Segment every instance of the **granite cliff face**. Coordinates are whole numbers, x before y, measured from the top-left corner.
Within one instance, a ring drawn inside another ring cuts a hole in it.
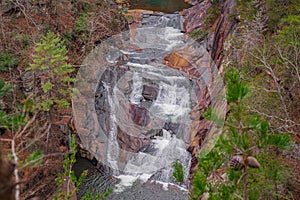
[[[196,1],[192,1],[188,2],[195,6],[185,10],[181,13],[184,19],[183,27],[185,32],[188,34],[195,30],[204,30],[208,31],[207,39],[203,41],[206,45],[206,48],[215,64],[222,74],[222,63],[224,56],[223,52],[224,44],[225,40],[230,34],[234,28],[236,22],[233,18],[235,11],[236,4],[235,0],[223,0],[218,2],[217,8],[221,14],[217,16],[211,27],[207,23],[207,18],[209,14],[209,9],[217,9],[212,7],[211,0],[200,0]],[[204,141],[208,138],[209,130],[211,129],[211,125],[208,121],[199,118],[199,127],[198,131],[188,149],[192,154],[191,173],[195,170],[198,162],[197,157],[199,150],[203,147]],[[211,99],[204,95],[202,100],[202,104],[198,105],[208,105],[211,103]],[[194,76],[198,76],[197,72]],[[172,58],[171,60],[177,60]],[[182,65],[185,66],[184,62]]]
[[[212,53],[211,54],[212,58],[215,62],[219,69],[221,67],[224,56],[223,52],[224,44],[226,39],[232,32],[234,28],[237,21],[234,17],[236,12],[235,8],[236,4],[235,0],[222,0],[220,6],[221,14],[216,21],[213,30],[214,31],[210,34],[209,38],[214,38],[209,41],[208,47],[209,46],[212,48],[208,50]]]
[[[185,9],[182,13],[182,14],[184,18],[184,30],[186,33],[190,33],[192,31],[196,29],[204,29],[205,26],[206,28],[205,21],[205,20],[208,14],[208,10],[210,9],[212,5],[210,0],[202,0],[204,1],[194,2],[195,4],[194,6],[188,9]]]
[[[220,68],[222,64],[223,56],[224,58],[223,51],[223,46],[226,39],[233,30],[236,23],[236,18],[234,20],[236,3],[235,0],[222,0],[218,2],[217,8],[213,8],[219,10],[221,14],[217,18],[215,22],[213,23],[212,27],[207,28],[206,19],[209,15],[208,11],[212,8],[211,0],[200,0],[191,2],[195,5],[190,8],[183,11],[182,14],[185,20],[184,25],[185,32],[189,33],[194,30],[199,30],[208,29],[209,33],[207,37],[207,49],[210,53],[210,54],[216,65]]]

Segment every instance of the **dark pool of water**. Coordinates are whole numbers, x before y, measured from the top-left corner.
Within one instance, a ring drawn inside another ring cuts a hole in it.
[[[130,9],[143,9],[147,10],[158,11],[166,13],[173,13],[177,11],[180,11],[187,8],[191,7],[192,6],[184,2],[184,0],[130,0]]]

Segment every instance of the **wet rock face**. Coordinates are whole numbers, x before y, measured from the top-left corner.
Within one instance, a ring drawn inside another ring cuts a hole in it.
[[[143,96],[145,100],[153,102],[155,100],[156,100],[159,90],[158,86],[156,85],[151,86],[147,85],[144,85],[143,87],[142,96]]]
[[[223,0],[219,2],[219,6],[221,13],[220,17],[218,17],[213,26],[211,32],[208,36],[207,50],[210,52],[212,58],[215,62],[219,69],[222,63],[223,55],[222,53],[223,49],[223,45],[226,39],[233,29],[236,22],[232,20],[232,16],[234,16],[236,4],[235,0]],[[184,20],[183,27],[185,32],[189,33],[195,29],[200,30],[205,28],[205,22],[208,15],[208,11],[212,6],[210,0],[203,0],[201,1],[193,1],[194,6],[183,11],[182,13]]]
[[[179,127],[180,129],[180,125],[181,124],[177,123],[167,122],[169,123],[165,123],[163,128],[170,131],[171,133],[176,135],[177,134],[178,134],[180,130]]]
[[[184,20],[183,27],[185,32],[189,33],[193,30],[197,29],[202,28],[205,26],[205,20],[207,16],[207,12],[211,7],[211,1],[209,0],[206,0],[202,1],[200,2],[202,3],[194,2],[195,6],[192,7],[183,11],[182,14],[184,18]]]
[[[235,9],[237,5],[235,0],[223,0],[221,6],[221,14],[220,16],[215,23],[216,25],[213,33],[209,36],[210,40],[208,42],[208,46],[212,49],[210,50],[212,58],[215,62],[218,67],[219,68],[220,68],[224,56],[223,51],[223,47],[226,39],[233,30],[234,27],[236,23],[232,16],[234,16],[235,12],[236,12]]]
[[[134,137],[124,132],[118,127],[117,134],[118,143],[120,146],[120,148],[130,152],[137,152],[142,148],[150,144],[150,138],[143,138],[143,139],[136,137]]]
[[[130,104],[129,111],[131,118],[134,123],[135,124],[139,126],[146,127],[148,125],[149,125],[151,119],[150,118],[150,114],[147,109],[138,105],[134,104]]]
[[[117,81],[128,69],[123,67],[117,66],[116,67],[107,69],[102,75],[101,79],[100,77],[99,85],[96,91],[95,96],[95,108],[98,118],[101,128],[105,131],[103,132],[107,134],[111,128],[110,121],[110,112],[109,95],[112,91],[112,89],[115,85]]]
[[[183,160],[185,166],[189,165],[189,154],[186,149],[193,136],[191,134],[195,131],[190,131],[197,126],[191,127],[190,111],[197,103],[197,96],[193,95],[199,88],[196,82],[189,80],[189,76],[182,71],[178,69],[166,66],[162,64],[163,57],[170,48],[175,48],[171,45],[178,45],[177,37],[182,36],[180,30],[170,27],[170,29],[142,29],[140,35],[134,35],[134,40],[139,40],[143,49],[133,45],[125,48],[119,56],[117,53],[109,57],[111,62],[117,63],[116,65],[105,69],[98,82],[95,98],[95,109],[100,127],[104,134],[115,146],[112,147],[113,155],[108,155],[117,160],[118,167],[124,168],[135,173],[144,169],[150,173],[161,167],[165,167],[165,163],[171,163],[175,156]],[[155,15],[156,19],[162,19],[158,22],[165,26],[169,20],[172,26],[173,20],[161,15]],[[156,154],[166,154],[163,162],[157,161],[151,161],[151,159],[156,159]],[[105,149],[95,147],[95,152],[105,152]],[[158,38],[160,42],[152,41],[153,35]],[[145,36],[152,36],[149,42]],[[110,139],[116,134],[116,140]],[[101,140],[100,136],[96,136],[96,140]],[[145,26],[150,22],[144,21]],[[100,158],[107,155],[102,154]],[[169,149],[164,152],[164,148]],[[110,154],[109,150],[106,154]]]
[[[142,175],[149,175],[145,183],[138,183],[131,188],[125,190],[119,194],[113,193],[109,198],[118,199],[123,196],[129,199],[188,199],[188,193],[183,192],[169,186],[169,191],[163,191],[161,186],[152,185],[155,181],[176,184],[172,174],[172,163],[178,159],[185,167],[184,181],[179,185],[187,190],[191,176],[190,172],[196,169],[199,150],[205,146],[215,132],[211,130],[212,124],[202,118],[201,113],[211,105],[216,105],[212,100],[211,94],[215,96],[222,94],[219,90],[213,90],[215,69],[205,48],[200,44],[183,35],[180,23],[175,21],[181,19],[177,14],[171,15],[163,15],[146,12],[141,23],[142,27],[132,30],[131,34],[111,37],[105,49],[94,53],[95,57],[88,61],[86,70],[80,72],[81,77],[92,76],[92,79],[79,80],[83,96],[74,101],[75,111],[75,118],[80,125],[78,131],[85,147],[105,166],[110,169],[110,173],[120,177],[123,183],[122,175],[138,177]],[[124,41],[125,36],[129,36],[128,40]],[[91,185],[92,179],[86,185]]]

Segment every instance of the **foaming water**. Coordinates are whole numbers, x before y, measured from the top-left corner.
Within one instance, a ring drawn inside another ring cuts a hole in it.
[[[161,183],[176,183],[172,175],[172,163],[177,160],[181,162],[185,170],[185,183],[182,187],[187,188],[188,182],[188,173],[190,165],[191,157],[190,153],[186,150],[189,143],[189,134],[191,121],[190,116],[192,104],[196,103],[195,95],[190,94],[191,82],[188,76],[177,70],[168,67],[162,64],[162,60],[164,56],[177,47],[181,46],[185,43],[183,34],[179,28],[181,23],[179,15],[170,15],[166,17],[163,15],[156,15],[156,26],[149,25],[148,21],[144,21],[143,26],[137,30],[135,37],[129,38],[132,44],[144,50],[143,51],[129,50],[123,49],[120,52],[126,55],[126,62],[122,63],[124,70],[121,75],[118,68],[103,74],[100,83],[99,88],[105,88],[98,93],[104,93],[103,100],[98,100],[107,102],[104,106],[108,106],[107,114],[104,112],[99,112],[98,117],[100,121],[106,118],[109,122],[109,131],[107,139],[107,151],[105,164],[114,169],[117,178],[121,180],[115,187],[115,192],[121,192],[130,186],[138,180],[143,183],[151,177],[151,181],[158,181]],[[147,141],[133,152],[125,151],[124,144],[120,144],[120,137],[122,141],[124,140],[120,133],[127,135],[126,138],[131,137],[132,142],[143,141],[135,138],[141,138]],[[119,57],[120,53],[116,52],[113,47],[113,53],[108,55],[107,59],[109,63],[116,63],[115,59]],[[115,74],[113,80],[107,78],[108,74]],[[106,126],[107,122],[103,122],[102,126]],[[159,26],[166,27],[157,29]],[[173,130],[168,127],[174,126]]]
[[[75,117],[80,138],[84,147],[88,149],[102,165],[108,168],[109,173],[100,174],[101,180],[114,175],[113,181],[107,183],[114,183],[114,192],[109,199],[118,199],[124,194],[128,200],[147,199],[149,195],[153,199],[188,199],[186,191],[189,186],[189,172],[191,165],[191,154],[186,150],[199,130],[199,123],[202,110],[206,106],[204,101],[210,101],[206,90],[211,84],[215,72],[210,62],[209,56],[202,46],[186,37],[181,31],[182,24],[181,17],[177,14],[166,15],[160,14],[148,15],[143,17],[142,26],[132,32],[120,34],[109,39],[93,51],[79,72],[77,86],[82,96],[73,99]],[[182,163],[184,170],[184,179],[182,183],[178,183],[173,176],[172,164],[176,161]],[[214,95],[221,94],[220,89],[214,89]],[[209,137],[216,133],[212,132]]]

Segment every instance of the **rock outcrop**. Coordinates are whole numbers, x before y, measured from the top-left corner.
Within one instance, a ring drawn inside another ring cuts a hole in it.
[[[196,0],[194,1],[190,1],[194,6],[190,8],[183,11],[182,14],[185,20],[183,24],[184,31],[189,34],[194,30],[202,30],[206,29],[209,33],[205,42],[207,50],[218,69],[222,72],[222,61],[224,56],[223,53],[223,46],[226,39],[232,31],[234,27],[236,22],[233,17],[235,13],[236,4],[235,0],[225,0],[219,1],[218,8],[221,14],[217,18],[212,27],[208,28],[206,18],[208,17],[209,9],[212,9],[212,4],[210,0]],[[188,150],[191,152],[192,156],[191,173],[196,169],[198,161],[197,157],[200,149],[203,148],[204,141],[209,137],[209,131],[211,128],[211,123],[205,120],[201,119],[198,125],[199,126],[198,131],[194,136],[193,140]],[[190,65],[187,61],[192,58],[178,58],[178,55],[172,55],[170,54],[164,58],[167,65],[173,68],[181,70],[196,77],[203,72],[193,71],[194,67]],[[203,105],[211,103],[211,99],[207,98],[208,96],[202,95],[202,102],[197,105],[207,107]],[[200,116],[198,116],[200,120]]]
[[[220,68],[224,57],[223,50],[224,43],[226,39],[230,34],[233,30],[234,27],[236,23],[236,19],[233,17],[236,11],[235,8],[236,8],[236,4],[235,0],[222,0],[220,5],[221,15],[217,18],[213,31],[208,37],[208,38],[212,38],[208,41],[208,46],[211,47],[210,52],[212,58],[215,62],[218,67],[219,68]]]
[[[234,19],[236,4],[235,0],[223,0],[219,1],[218,8],[221,14],[217,18],[213,25],[209,30],[209,33],[207,39],[207,49],[210,53],[210,54],[216,65],[220,68],[223,58],[223,45],[226,39],[232,31],[236,23],[235,19]],[[212,5],[210,0],[200,0],[193,3],[197,5],[183,11],[182,14],[185,20],[184,25],[184,32],[189,33],[194,30],[199,30],[208,29],[206,24],[206,19],[208,16],[208,12]]]
[[[195,4],[194,6],[188,9],[185,9],[182,13],[183,16],[185,20],[183,25],[185,33],[189,33],[192,31],[196,29],[200,29],[205,27],[205,20],[207,16],[208,11],[211,7],[211,1],[209,0],[205,0],[200,3],[198,2],[194,2]]]

